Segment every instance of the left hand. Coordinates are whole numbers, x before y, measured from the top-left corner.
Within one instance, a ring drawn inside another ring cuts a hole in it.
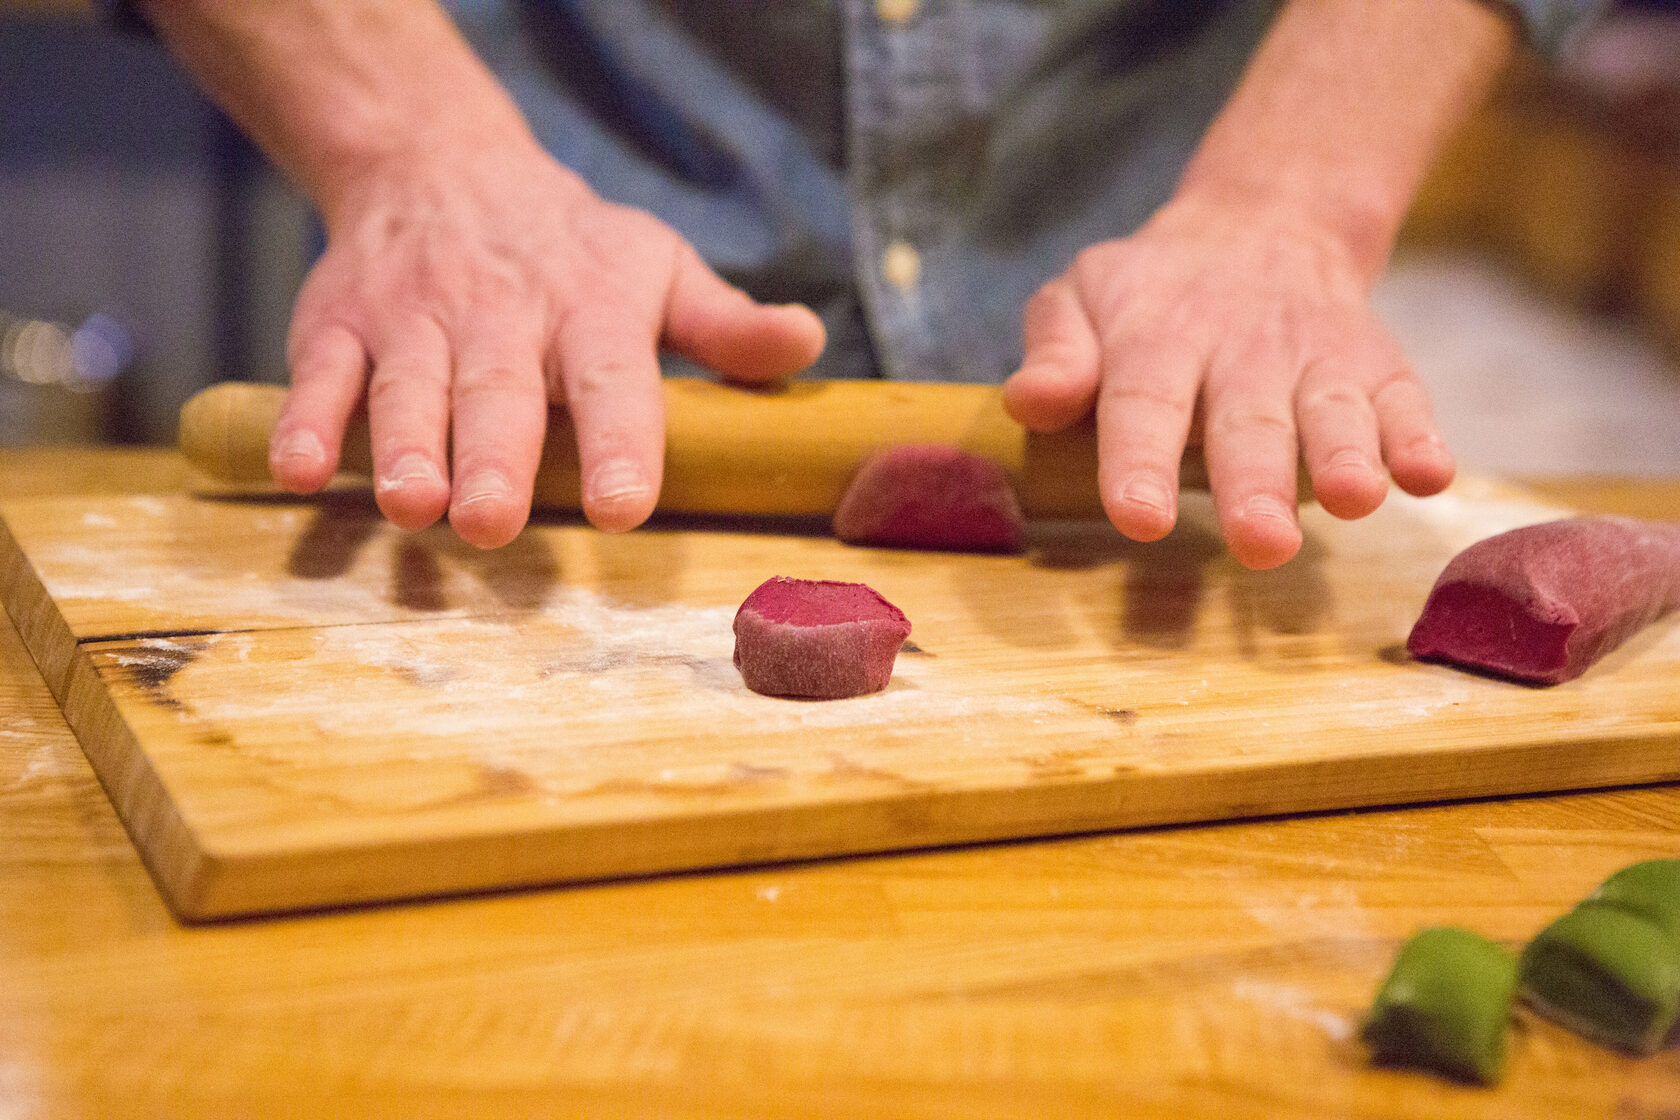
[[[1235,558],[1252,569],[1271,568],[1291,559],[1302,543],[1296,508],[1297,462],[1305,462],[1318,503],[1338,518],[1362,518],[1382,504],[1390,476],[1404,491],[1421,496],[1444,490],[1454,475],[1454,462],[1433,420],[1428,393],[1367,302],[1369,278],[1343,240],[1295,206],[1180,194],[1134,235],[1085,249],[1063,275],[1045,285],[1026,306],[1024,363],[1004,388],[1007,410],[1030,430],[1059,430],[1097,410],[1100,491],[1107,516],[1127,536],[1148,542],[1168,534],[1177,519],[1178,465],[1187,443],[1202,442],[1222,535]]]

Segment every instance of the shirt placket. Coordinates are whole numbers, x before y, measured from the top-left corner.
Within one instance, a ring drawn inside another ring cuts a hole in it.
[[[846,41],[848,175],[857,282],[883,376],[919,380],[962,380],[962,373],[946,340],[952,336],[954,189],[949,149],[963,119],[968,34],[961,23],[971,5],[964,0],[844,0]]]

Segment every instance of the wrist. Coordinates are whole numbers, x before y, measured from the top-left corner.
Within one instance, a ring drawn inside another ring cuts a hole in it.
[[[368,199],[389,195],[392,184],[444,183],[489,174],[520,174],[513,169],[543,154],[520,114],[509,104],[457,105],[444,112],[406,114],[382,103],[373,114],[335,124],[308,148],[306,165],[299,169],[302,187],[316,204],[329,231],[337,228],[345,217],[363,210]]]
[[[534,144],[520,112],[438,4],[421,0],[293,0],[284,4],[254,4],[216,0],[135,0],[147,19],[173,51],[266,153],[300,185],[329,219],[367,183],[395,177],[446,173],[449,160],[469,165],[475,152],[509,151]]]
[[[1187,169],[1174,196],[1173,205],[1240,215],[1252,225],[1310,233],[1317,242],[1333,248],[1350,263],[1367,285],[1373,284],[1385,266],[1406,212],[1410,192],[1396,190],[1377,180],[1350,172],[1327,174],[1321,169],[1282,167],[1258,155],[1243,167],[1222,168],[1198,157]]]
[[[1413,196],[1443,140],[1481,96],[1512,50],[1512,27],[1495,9],[1471,0],[1294,0],[1282,9],[1229,102],[1210,127],[1181,182],[1180,193],[1294,215],[1338,238],[1368,282],[1381,271]]]

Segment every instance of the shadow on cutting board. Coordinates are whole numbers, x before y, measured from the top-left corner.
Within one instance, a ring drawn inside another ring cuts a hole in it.
[[[1215,526],[1211,509],[1187,500],[1179,526],[1163,540],[1150,543],[1132,541],[1101,522],[1043,522],[1030,527],[1027,561],[1041,572],[1074,574],[1113,569],[1112,590],[1093,595],[1088,577],[1076,585],[1055,579],[1012,582],[1010,612],[987,632],[997,641],[1020,648],[1055,649],[1076,645],[1079,632],[1096,632],[1109,647],[1180,651],[1193,645],[1199,616],[1206,612],[1209,591],[1222,584],[1243,655],[1256,656],[1262,635],[1305,635],[1315,633],[1332,614],[1332,598],[1324,567],[1328,549],[1309,528],[1299,555],[1280,568],[1262,573],[1244,569],[1231,560]],[[985,606],[998,593],[993,574],[964,570],[964,596],[984,626],[996,614]]]
[[[539,609],[559,580],[559,567],[546,541],[536,534],[524,534],[502,549],[484,551],[462,542],[443,522],[414,533],[404,533],[387,526],[369,490],[350,489],[305,496],[272,493],[198,495],[199,500],[231,504],[312,507],[315,514],[296,539],[286,559],[285,570],[295,578],[320,582],[348,576],[365,550],[382,534],[397,534],[391,553],[389,597],[398,606],[418,612],[442,612],[450,609],[445,564],[466,569],[505,607],[521,614]]]

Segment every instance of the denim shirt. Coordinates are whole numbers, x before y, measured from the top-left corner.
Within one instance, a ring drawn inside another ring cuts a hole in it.
[[[1270,0],[457,0],[452,11],[474,45],[510,88],[543,143],[606,198],[648,209],[674,226],[726,277],[762,299],[806,301],[824,317],[831,340],[814,376],[999,382],[1019,364],[1023,303],[1088,245],[1130,233],[1168,199],[1198,140],[1235,85],[1276,9]],[[1513,7],[1538,45],[1552,46],[1597,6],[1590,0],[1531,0]]]
[[[1200,136],[1229,95],[1276,9],[1276,0],[444,0],[469,40],[510,90],[544,145],[606,198],[649,210],[675,227],[727,278],[763,300],[807,302],[823,316],[831,340],[814,376],[999,382],[1019,363],[1023,303],[1087,246],[1132,232],[1169,197]],[[1536,46],[1550,50],[1601,6],[1600,0],[1486,0],[1511,10]]]

